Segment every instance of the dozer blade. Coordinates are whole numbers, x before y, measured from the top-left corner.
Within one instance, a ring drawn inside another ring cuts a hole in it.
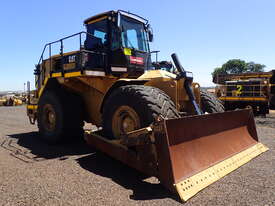
[[[246,109],[236,111],[220,113],[192,116],[176,119],[164,120],[154,127],[154,133],[156,141],[157,152],[158,158],[159,176],[161,183],[171,190],[176,190],[183,201],[187,200],[201,190],[249,161],[269,149],[258,141],[253,114],[251,110]]]

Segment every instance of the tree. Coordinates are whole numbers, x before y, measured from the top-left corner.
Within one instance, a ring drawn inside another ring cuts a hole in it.
[[[221,67],[217,67],[217,69],[216,67],[212,73],[212,75],[213,77],[218,74],[227,74],[225,70]]]
[[[249,62],[247,63],[244,61],[240,59],[231,59],[222,65],[222,67],[219,67],[215,68],[212,74],[213,78],[216,74],[234,74],[250,72],[263,72],[264,70],[265,65],[261,64],[257,64],[253,62]]]
[[[266,66],[262,64],[258,64],[253,62],[248,62],[246,65],[248,73],[249,72],[263,72],[265,67],[266,67]]]
[[[225,73],[232,74],[243,73],[247,71],[246,66],[246,65],[245,61],[238,59],[233,59],[226,62],[226,63],[222,65],[223,70],[227,72]]]

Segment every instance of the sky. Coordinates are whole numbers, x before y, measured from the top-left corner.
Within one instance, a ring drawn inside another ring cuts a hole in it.
[[[120,9],[132,12],[148,19],[154,31],[154,41],[151,45],[151,50],[160,50],[159,60],[171,60],[171,53],[177,53],[185,69],[193,72],[194,80],[204,86],[213,86],[211,74],[216,67],[220,66],[228,60],[234,58],[252,61],[266,65],[265,71],[268,71],[275,68],[275,0],[269,0],[162,0],[141,0],[135,1],[113,0],[49,0],[45,1],[33,0],[1,1],[0,14],[0,91],[13,90],[23,90],[25,82],[30,81],[34,88],[34,65],[38,63],[43,47],[47,43],[80,31],[84,31],[83,20],[101,12]]]

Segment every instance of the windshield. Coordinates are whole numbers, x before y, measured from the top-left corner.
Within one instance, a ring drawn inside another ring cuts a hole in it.
[[[128,17],[121,15],[121,19],[122,37],[122,46],[126,48],[132,48],[141,51],[145,52],[149,52],[148,46],[147,35],[147,34],[144,28],[144,24],[143,24]]]

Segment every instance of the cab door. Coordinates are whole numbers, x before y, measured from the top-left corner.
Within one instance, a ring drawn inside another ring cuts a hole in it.
[[[93,70],[105,71],[107,69],[108,65],[108,55],[107,55],[109,51],[109,36],[108,21],[107,17],[105,18],[101,18],[98,20],[93,20],[86,25],[87,27],[87,32],[86,39],[84,44],[84,48],[88,51],[88,60],[85,66],[85,68]]]
[[[128,64],[128,60],[124,51],[124,49],[122,46],[121,37],[121,33],[117,27],[117,25],[113,23],[111,23],[110,26],[111,30],[110,53],[110,62],[109,60],[110,66],[110,71],[113,74],[127,71]]]

